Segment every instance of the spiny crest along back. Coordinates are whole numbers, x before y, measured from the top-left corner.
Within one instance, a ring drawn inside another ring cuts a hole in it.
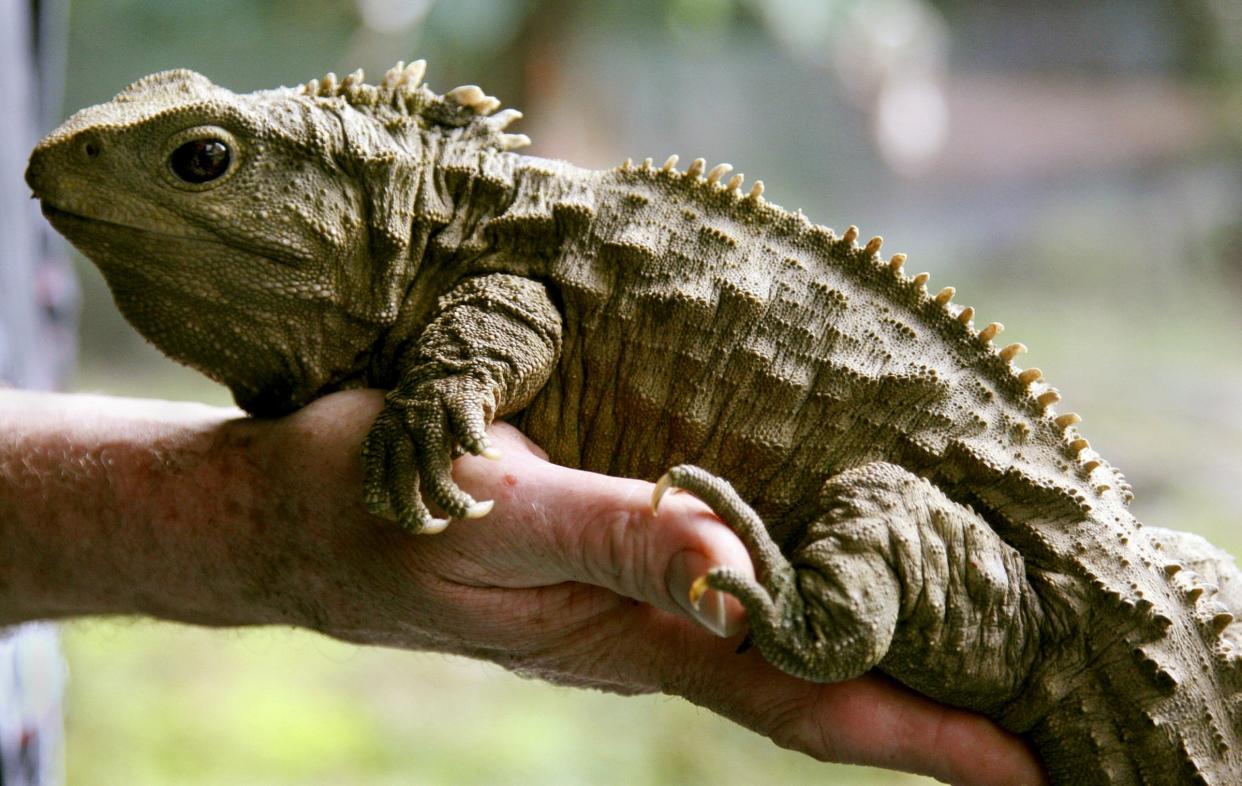
[[[369,114],[389,126],[412,121],[420,128],[435,126],[459,130],[460,135],[482,145],[506,151],[527,147],[532,141],[524,134],[505,133],[505,129],[523,116],[519,110],[510,108],[499,111],[500,101],[475,85],[461,85],[441,95],[421,83],[426,68],[425,61],[417,60],[407,65],[400,61],[387,71],[378,85],[366,84],[363,70],[359,69],[339,80],[333,72],[296,87],[260,92],[254,95],[269,98],[279,94],[307,97],[313,100],[340,101]],[[112,101],[81,111],[48,138],[66,137],[87,126],[125,125],[134,123],[133,105],[147,105],[150,115],[174,110],[193,100],[204,101],[219,100],[224,105],[231,105],[238,98],[197,72],[187,69],[173,69],[145,76],[126,87]]]
[[[526,134],[504,134],[504,129],[523,116],[520,111],[512,108],[497,112],[501,105],[499,99],[487,95],[477,85],[461,85],[440,96],[421,82],[427,68],[424,60],[417,60],[406,65],[402,60],[388,70],[378,85],[366,84],[363,70],[359,69],[338,80],[334,72],[328,72],[322,79],[313,79],[295,89],[295,94],[319,98],[343,99],[350,105],[365,111],[394,113],[398,117],[415,118],[422,126],[435,125],[467,129],[467,135],[503,150],[512,150],[531,144]]]

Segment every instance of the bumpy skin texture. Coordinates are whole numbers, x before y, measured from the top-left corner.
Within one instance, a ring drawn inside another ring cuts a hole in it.
[[[392,69],[378,86],[332,76],[297,87],[238,96],[187,70],[156,74],[70,119],[34,150],[27,177],[52,223],[100,266],[125,316],[160,349],[231,387],[240,405],[256,415],[282,414],[334,389],[367,385],[389,389],[388,404],[366,441],[367,503],[413,531],[443,528],[423,498],[451,517],[484,515],[489,508],[455,487],[448,462],[457,449],[489,454],[484,428],[495,417],[511,417],[559,463],[617,475],[664,480],[700,495],[742,536],[756,562],[756,580],[718,569],[705,582],[737,596],[747,609],[754,644],[779,667],[814,681],[842,680],[876,667],[936,699],[984,713],[1035,741],[1054,781],[1068,783],[1242,782],[1239,628],[1228,611],[1242,592],[1231,558],[1195,536],[1143,528],[1128,512],[1129,485],[1089,447],[1038,371],[1011,365],[1022,346],[993,347],[999,324],[975,329],[972,309],[953,305],[951,287],[929,294],[926,274],[903,275],[904,254],[881,260],[878,237],[860,248],[853,227],[841,235],[764,201],[760,183],[745,192],[726,167],[631,165],[600,172],[509,152],[528,140],[503,130],[518,115],[469,85],[440,96],[421,85],[422,62]]]

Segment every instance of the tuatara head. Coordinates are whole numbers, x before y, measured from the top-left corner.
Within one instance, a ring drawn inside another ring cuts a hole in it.
[[[434,188],[427,140],[450,131],[496,144],[507,137],[486,114],[496,106],[476,88],[439,96],[419,84],[422,62],[391,69],[380,86],[365,84],[359,71],[338,83],[333,75],[298,86],[238,95],[187,69],[162,72],[136,81],[109,102],[79,111],[38,144],[25,175],[50,222],[101,269],[125,317],[162,351],[228,386],[241,406],[260,415],[286,412],[362,373],[374,342],[395,319],[414,267],[407,257],[420,192]]]

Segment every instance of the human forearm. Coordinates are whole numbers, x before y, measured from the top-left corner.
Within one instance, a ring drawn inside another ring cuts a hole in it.
[[[144,614],[205,624],[238,624],[278,620],[253,600],[245,570],[254,558],[241,559],[254,539],[255,479],[244,450],[229,450],[227,424],[236,411],[188,404],[2,391],[0,403],[0,623],[88,614]]]
[[[1039,770],[1028,749],[981,718],[942,707],[874,678],[816,687],[777,671],[753,653],[735,655],[738,640],[719,639],[685,619],[688,584],[714,564],[750,569],[742,543],[690,495],[674,495],[662,502],[658,521],[650,512],[651,484],[584,473],[540,461],[513,429],[496,426],[490,435],[505,454],[499,463],[465,456],[453,468],[467,492],[494,495],[497,510],[478,522],[455,522],[442,534],[418,538],[367,514],[361,502],[362,464],[359,448],[383,401],[379,391],[351,391],[326,397],[276,422],[236,418],[236,411],[154,402],[0,392],[0,624],[39,617],[136,613],[203,624],[296,624],[354,641],[474,655],[550,681],[629,693],[659,690],[681,695],[808,755],[931,773],[957,783],[1040,782]],[[710,628],[727,634],[738,630],[741,610],[703,598]]]

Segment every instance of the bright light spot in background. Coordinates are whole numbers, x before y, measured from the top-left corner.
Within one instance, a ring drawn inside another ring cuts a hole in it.
[[[860,111],[870,115],[874,144],[885,163],[897,173],[911,177],[929,169],[946,144],[949,118],[943,84],[948,62],[948,24],[939,11],[922,0],[750,0],[777,40],[803,59],[830,68],[845,98]]]
[[[910,176],[922,173],[932,165],[945,144],[949,120],[947,103],[940,81],[926,76],[906,79],[893,79],[881,88],[876,104],[874,116],[874,131],[877,148],[885,161],[895,172]]]
[[[804,60],[821,65],[828,65],[831,46],[839,17],[850,4],[851,0],[751,0],[751,6],[777,40]]]
[[[431,4],[430,0],[356,0],[358,11],[364,26],[378,33],[398,33],[417,24],[430,9]]]

